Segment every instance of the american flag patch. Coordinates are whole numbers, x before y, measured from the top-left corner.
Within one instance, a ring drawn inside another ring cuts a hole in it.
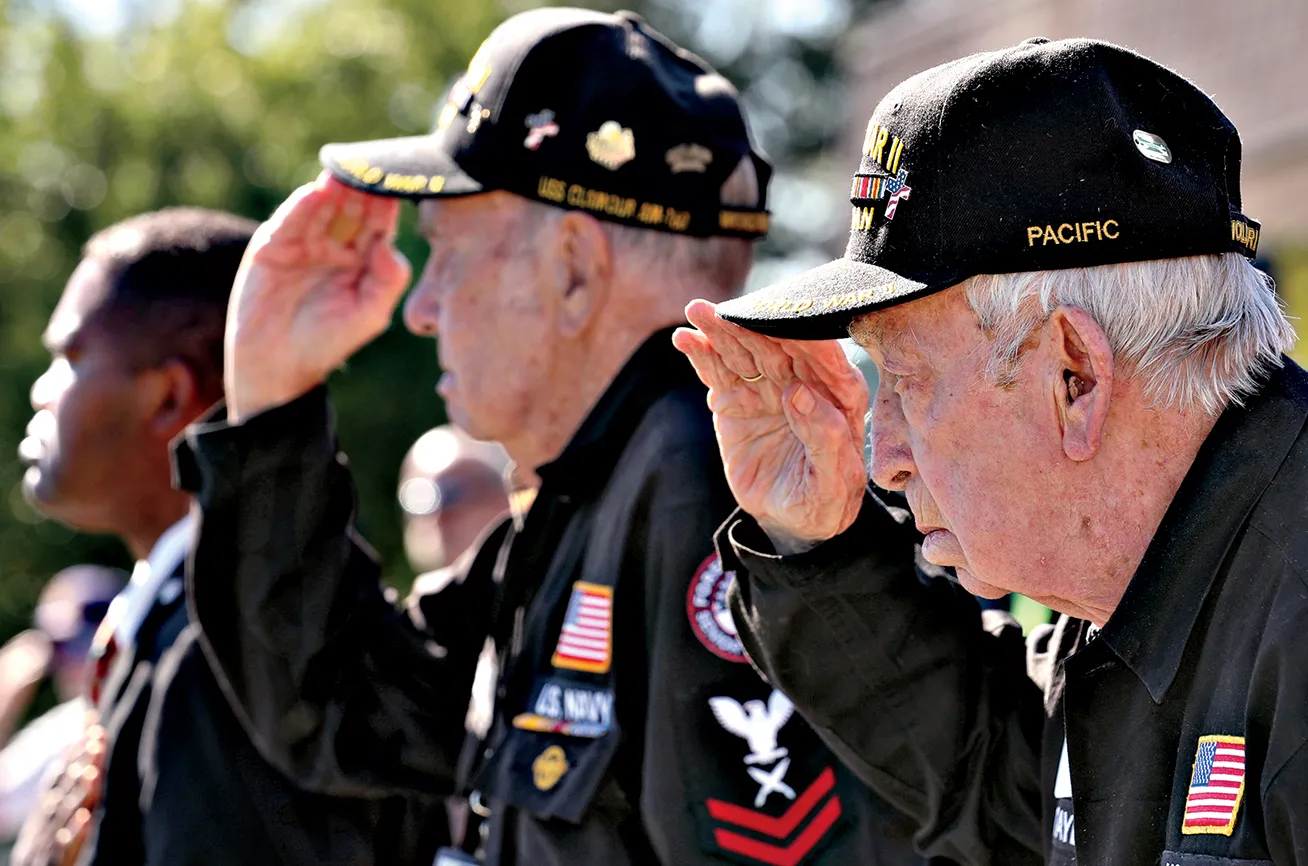
[[[1192,775],[1187,797],[1182,827],[1182,834],[1209,834],[1232,835],[1245,785],[1245,738],[1225,735],[1207,735],[1199,739]]]
[[[596,673],[609,672],[611,660],[613,588],[582,581],[573,584],[572,594],[552,660],[553,667]]]

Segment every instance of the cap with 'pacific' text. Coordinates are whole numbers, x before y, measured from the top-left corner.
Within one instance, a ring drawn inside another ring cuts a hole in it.
[[[1146,57],[1102,41],[1032,39],[1008,49],[974,55],[921,72],[893,89],[877,106],[867,127],[859,168],[851,183],[852,225],[844,257],[778,284],[718,306],[718,315],[751,330],[783,338],[824,339],[845,337],[854,316],[940,291],[973,276],[1082,267],[1236,251],[1252,258],[1257,250],[1260,224],[1241,213],[1239,174],[1241,147],[1238,132],[1217,106],[1191,82]]]

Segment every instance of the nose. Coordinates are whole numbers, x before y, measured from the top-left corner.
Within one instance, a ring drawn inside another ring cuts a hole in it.
[[[440,314],[440,284],[433,254],[429,259],[417,283],[411,291],[404,304],[404,319],[406,327],[415,335],[427,337],[434,337],[438,335],[438,322]]]
[[[33,384],[29,393],[29,398],[33,409],[39,411],[48,408],[54,404],[59,396],[66,387],[71,376],[71,368],[67,361],[61,358],[54,361],[50,366]]]
[[[870,466],[872,479],[880,487],[890,490],[903,490],[916,470],[907,434],[907,425],[901,408],[899,395],[894,391],[893,376],[881,375],[871,409],[870,438]]]

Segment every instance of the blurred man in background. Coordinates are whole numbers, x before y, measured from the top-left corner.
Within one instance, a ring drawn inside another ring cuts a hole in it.
[[[42,779],[53,764],[62,764],[63,755],[81,739],[90,705],[86,698],[88,683],[88,658],[93,636],[112,602],[127,583],[127,574],[116,568],[87,564],[71,566],[60,571],[43,587],[34,615],[35,628],[16,636],[0,650],[0,718],[18,720],[30,704],[42,676],[49,676],[60,703],[24,727],[11,741],[5,733],[5,747],[0,753],[0,839],[12,840],[38,800]],[[6,659],[15,650],[42,664],[10,665]],[[28,675],[11,676],[14,667],[27,667]]]
[[[753,152],[733,86],[635,17],[550,8],[516,15],[495,30],[454,87],[431,136],[323,148],[332,175],[298,191],[262,229],[242,269],[229,318],[228,419],[193,429],[177,456],[183,482],[199,492],[204,518],[193,577],[197,616],[257,741],[303,785],[326,791],[450,791],[462,782],[482,816],[486,864],[524,864],[920,863],[888,830],[894,817],[842,768],[777,693],[748,666],[724,603],[727,583],[709,538],[733,504],[719,463],[703,388],[669,341],[687,300],[702,291],[724,299],[739,292],[752,263],[752,242],[766,231],[767,162]],[[463,580],[414,624],[397,617],[378,589],[378,567],[355,535],[350,475],[336,449],[323,378],[389,324],[410,273],[392,245],[399,205],[387,195],[423,198],[418,216],[432,256],[404,312],[410,331],[438,338],[449,416],[476,438],[500,440],[516,463],[535,470],[542,483],[531,509],[499,525],[477,551]],[[474,664],[488,636],[498,655],[491,729],[467,767],[456,766]],[[452,862],[466,862],[481,836],[469,833]]]
[[[74,528],[118,535],[138,560],[129,585],[114,601],[96,643],[92,693],[100,723],[87,728],[82,746],[30,817],[14,851],[19,864],[176,864],[409,862],[431,856],[440,838],[441,822],[408,819],[406,802],[337,800],[304,794],[261,759],[221,695],[188,622],[182,576],[192,533],[189,496],[172,488],[169,442],[222,396],[223,327],[233,278],[256,223],[233,215],[200,209],[169,209],[136,217],[104,230],[89,241],[45,332],[53,363],[32,388],[33,419],[19,451],[29,466],[24,479],[25,494],[41,511]],[[405,835],[406,826],[438,837]]]
[[[509,465],[508,454],[496,443],[478,442],[453,425],[443,425],[423,433],[409,450],[402,463],[397,497],[404,514],[404,547],[411,566],[419,574],[448,566],[473,544],[491,522],[509,510],[508,481],[505,474]]]

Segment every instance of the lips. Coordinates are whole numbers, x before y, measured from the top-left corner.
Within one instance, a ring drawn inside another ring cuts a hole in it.
[[[27,465],[34,465],[39,463],[45,454],[45,448],[44,443],[37,439],[29,436],[21,440],[18,447],[18,454],[20,461]]]
[[[916,495],[911,491],[906,491],[909,506],[914,518],[917,531],[925,536],[935,532],[948,530],[933,503],[929,498],[922,495]]]
[[[35,414],[26,427],[26,437],[21,440],[18,447],[18,455],[21,461],[29,465],[34,465],[40,462],[46,456],[48,449],[46,443],[53,439],[56,431],[54,414],[48,410],[41,410]]]
[[[962,567],[968,564],[958,539],[949,530],[941,529],[935,529],[926,534],[922,541],[921,546],[922,555],[927,561],[940,566]]]

